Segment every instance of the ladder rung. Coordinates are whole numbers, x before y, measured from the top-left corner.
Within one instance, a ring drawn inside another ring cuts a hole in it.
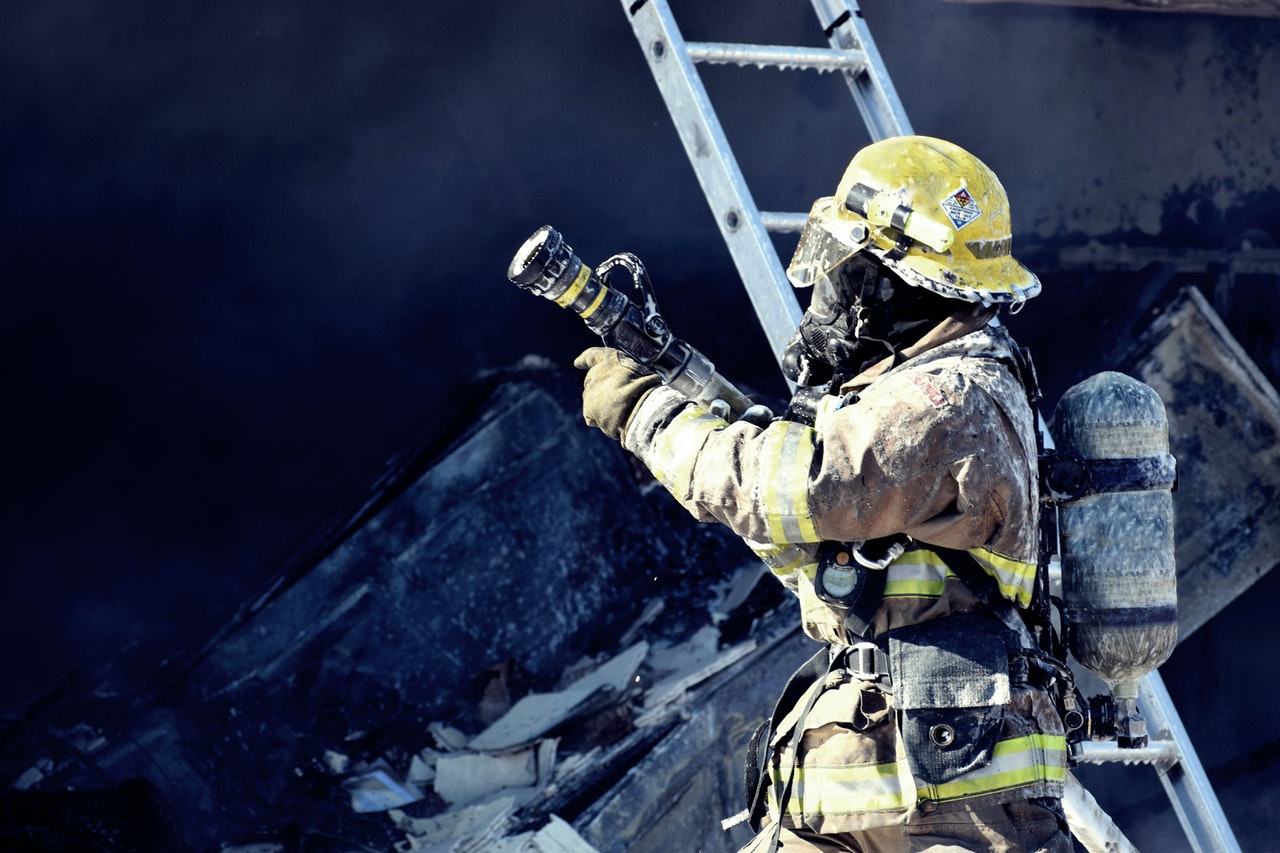
[[[823,48],[703,42],[685,42],[691,60],[697,62],[711,64],[735,64],[741,66],[774,67],[782,69],[809,69],[825,72],[844,70],[859,72],[866,66],[866,55],[860,50]]]
[[[761,221],[767,231],[782,233],[800,233],[803,229],[809,216],[804,213],[798,213],[767,211],[760,211]]]
[[[1078,745],[1081,751],[1076,756],[1077,762],[1092,764],[1117,763],[1134,764],[1153,764],[1160,768],[1165,769],[1179,762],[1181,757],[1180,752],[1175,742],[1171,740],[1151,740],[1146,747],[1132,748],[1121,748],[1113,742],[1098,742],[1087,741]]]

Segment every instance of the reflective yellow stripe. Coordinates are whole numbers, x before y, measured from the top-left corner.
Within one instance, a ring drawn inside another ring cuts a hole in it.
[[[969,549],[969,553],[993,576],[1002,595],[1022,607],[1029,607],[1033,594],[1037,564],[1019,561],[986,549]]]
[[[580,317],[584,320],[589,319],[593,313],[597,310],[604,300],[609,291],[607,287],[601,286],[597,295],[590,305],[582,311],[578,312]]]
[[[814,432],[811,428],[792,422],[777,422],[764,432],[761,492],[759,498],[774,542],[820,542],[813,524],[811,512],[808,504],[808,480],[814,452]]]
[[[686,499],[690,491],[693,467],[707,435],[728,424],[722,419],[696,406],[684,408],[655,439],[650,466],[655,478],[676,497],[681,500]]]
[[[955,780],[938,785],[921,787],[918,791],[922,797],[938,802],[974,797],[1042,782],[1061,782],[1065,780],[1067,767],[1065,737],[1054,735],[1036,734],[1001,741],[994,747],[992,760],[987,766],[970,772]]]
[[[1065,780],[1067,765],[1065,737],[1053,735],[1035,734],[1000,741],[994,748],[991,763],[949,782],[931,786],[915,781],[913,791],[905,759],[879,764],[840,766],[802,766],[795,769],[791,796],[787,804],[787,813],[798,821],[806,814],[850,814],[902,810],[920,799],[941,802],[977,797],[1039,783],[1059,783]],[[777,812],[776,793],[784,782],[780,768],[770,768],[773,785],[769,793],[771,810]],[[790,762],[784,756],[783,769]]]
[[[930,550],[917,548],[906,552],[887,568],[886,582],[884,593],[884,598],[940,598],[945,589],[945,579],[954,575],[939,556]]]
[[[772,544],[764,544],[747,541],[748,545],[776,576],[786,577],[799,570],[811,579],[816,576],[817,563],[812,556],[796,545],[790,543]]]
[[[561,307],[566,307],[575,300],[585,286],[592,272],[591,268],[583,263],[579,272],[574,281],[567,290],[554,300],[555,304]]]
[[[889,567],[884,594],[886,598],[901,597],[936,598],[941,596],[945,589],[945,579],[954,575],[937,554],[928,549],[918,548],[907,552]],[[1024,608],[1030,604],[1034,588],[1037,565],[1012,559],[986,549],[970,549],[970,553],[995,580],[1002,595]]]
[[[903,810],[907,806],[908,797],[904,792],[898,761],[889,763],[834,767],[796,767],[792,791],[787,804],[787,813],[798,820],[806,814],[849,814]],[[771,804],[775,813],[777,809],[775,790],[783,783],[779,769],[771,767],[771,776],[774,786],[770,791]]]
[[[945,590],[945,581],[909,580],[900,580],[892,583],[886,582],[886,588],[884,594],[884,598],[940,598]]]

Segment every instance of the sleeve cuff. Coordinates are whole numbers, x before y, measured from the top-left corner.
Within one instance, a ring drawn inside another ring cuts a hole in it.
[[[664,384],[647,393],[633,411],[624,430],[621,442],[624,448],[638,455],[643,455],[643,451],[651,445],[658,432],[670,423],[677,413],[690,403],[689,399]]]

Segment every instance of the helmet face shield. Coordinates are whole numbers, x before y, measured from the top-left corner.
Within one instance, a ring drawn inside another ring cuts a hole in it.
[[[841,217],[836,211],[842,208],[833,196],[817,199],[814,204],[786,273],[788,278],[795,287],[808,288],[829,277],[852,257],[866,248],[870,240],[870,231],[861,220]]]

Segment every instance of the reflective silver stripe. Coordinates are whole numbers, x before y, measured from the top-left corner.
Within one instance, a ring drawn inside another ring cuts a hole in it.
[[[939,598],[945,590],[945,579],[954,575],[937,554],[926,549],[917,548],[906,552],[887,568],[886,582],[884,593],[884,598],[904,597],[927,598]]]
[[[1029,606],[1033,595],[1037,566],[1033,563],[1028,563],[1004,556],[988,549],[976,548],[968,551],[996,581],[1002,595],[1022,607]]]
[[[797,545],[789,543],[773,544],[764,544],[747,541],[748,545],[776,576],[786,577],[799,570],[812,579],[816,574],[816,562],[812,556]]]
[[[888,568],[884,597],[914,597],[937,598],[945,591],[945,579],[954,575],[938,555],[928,549],[914,549],[907,552]],[[1037,565],[1012,559],[987,549],[969,549],[969,552],[983,569],[994,578],[1002,595],[1021,606],[1029,606],[1034,588]]]
[[[758,499],[774,542],[820,542],[813,524],[812,516],[808,503],[808,480],[814,452],[814,432],[811,428],[791,422],[777,422],[765,431]]]
[[[727,422],[705,410],[695,406],[690,406],[681,411],[656,437],[648,461],[655,478],[679,500],[685,500],[690,495],[693,468],[707,436],[712,432],[727,426]]]
[[[968,241],[964,243],[977,260],[986,260],[1009,256],[1011,252],[1011,237]]]
[[[903,810],[919,799],[942,802],[985,796],[998,792],[1042,783],[1057,784],[1065,780],[1067,765],[1065,738],[1057,735],[1034,734],[1003,740],[996,744],[990,764],[946,783],[931,785],[911,779],[905,759],[878,764],[839,766],[800,766],[795,769],[791,798],[787,804],[787,814],[799,821],[806,814],[852,814]],[[783,781],[778,767],[770,770],[773,785],[769,793],[771,812],[777,813],[776,793]]]
[[[994,748],[992,761],[986,766],[970,772],[952,781],[938,785],[918,787],[920,796],[936,802],[963,799],[1044,782],[1059,783],[1065,781],[1067,766],[1066,744],[1064,736],[1035,734],[1000,741]]]
[[[904,810],[913,799],[904,789],[902,772],[906,762],[894,762],[833,767],[796,767],[792,789],[786,812],[799,821],[806,814],[851,814]],[[777,768],[771,768],[771,776],[774,786],[769,792],[771,811],[777,814],[776,791],[783,781]]]

